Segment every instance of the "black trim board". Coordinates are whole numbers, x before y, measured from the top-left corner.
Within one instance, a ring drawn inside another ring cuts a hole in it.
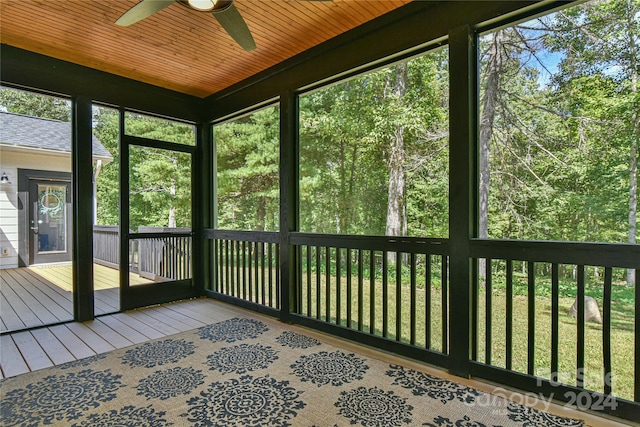
[[[57,59],[4,44],[0,48],[1,55],[0,74],[3,84],[68,96],[84,95],[96,102],[125,107],[129,109],[152,113],[158,115],[194,122],[200,121],[202,99],[119,76]]]
[[[466,25],[475,26],[502,16],[514,14],[542,2],[527,0],[523,1],[446,1],[442,2],[426,1],[415,1],[397,9],[280,63],[254,76],[204,99],[207,119],[213,120],[221,118],[274,98],[290,90],[297,90],[315,83],[353,70],[442,38],[446,38],[450,29]],[[551,2],[556,5],[567,2]]]

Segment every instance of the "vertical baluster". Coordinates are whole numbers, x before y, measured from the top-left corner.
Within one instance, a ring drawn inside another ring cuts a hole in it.
[[[224,240],[217,240],[218,248],[218,270],[219,276],[218,283],[217,288],[218,286],[217,292],[224,293]]]
[[[375,311],[376,307],[375,286],[375,252],[371,249],[369,253],[370,283],[370,296],[369,301],[370,317],[369,334],[375,334]]]
[[[247,277],[246,252],[247,248],[246,247],[246,241],[242,241],[242,294],[242,298],[246,300],[247,298],[247,286],[246,275]]]
[[[577,344],[576,383],[577,387],[584,388],[584,360],[585,330],[585,306],[584,302],[585,298],[585,270],[583,265],[577,265],[577,284],[578,288],[577,295],[578,300],[577,321]]]
[[[312,282],[311,275],[311,246],[306,246],[306,266],[307,270],[306,275],[307,280],[306,281],[307,293],[306,298],[307,296],[307,317],[311,317],[312,296],[311,285],[311,280]]]
[[[347,248],[346,253],[346,261],[347,259],[346,270],[347,268],[346,277],[347,294],[346,296],[347,300],[346,321],[346,325],[349,329],[353,326],[351,325],[352,315],[352,270],[351,249]]]
[[[603,323],[602,327],[603,333],[603,348],[604,388],[604,394],[608,395],[612,394],[611,377],[612,366],[611,361],[611,308],[612,286],[612,267],[606,267],[604,277],[603,308]]]
[[[363,254],[362,249],[358,249],[358,294],[357,298],[358,324],[358,330],[361,331],[363,330],[363,297],[364,299],[363,290]]]
[[[431,347],[431,295],[431,255],[426,253],[425,262],[425,348],[430,349]]]
[[[417,295],[416,272],[416,254],[412,252],[410,255],[410,342],[411,346],[416,344],[416,311]]]
[[[396,327],[395,329],[396,341],[401,341],[402,331],[402,294],[401,290],[402,282],[402,255],[400,252],[396,252],[395,256],[396,270],[396,283],[396,311],[395,315]]]
[[[325,254],[325,320],[330,323],[331,320],[331,265],[331,248],[327,246]]]
[[[551,375],[550,380],[554,382],[558,382],[559,356],[559,267],[557,263],[552,263],[552,270],[551,315]]]
[[[530,375],[534,375],[535,365],[535,263],[529,260],[528,265],[528,339],[528,358],[527,373]]]
[[[387,251],[383,251],[382,255],[382,284],[383,324],[382,336],[386,338],[388,335],[388,255]]]
[[[279,311],[281,306],[280,301],[280,271],[279,250],[279,246],[276,242],[275,247],[275,275],[276,279],[275,282],[276,293],[277,297],[276,298],[276,307]],[[300,313],[300,304],[297,311]],[[299,251],[300,250],[301,246],[298,246]]]
[[[237,296],[240,298],[244,298],[242,284],[242,274],[243,270],[242,257],[241,250],[242,252],[242,242],[237,240],[236,245],[236,276]]]
[[[274,306],[273,302],[274,298],[273,293],[273,275],[272,242],[267,244],[268,249],[268,253],[267,257],[268,261],[268,282],[269,308]],[[295,250],[299,250],[298,246]],[[296,259],[300,259],[298,256]],[[299,303],[297,305],[299,308]]]
[[[335,323],[340,326],[341,322],[341,267],[342,269],[341,262],[341,257],[342,249],[336,246],[336,319]]]
[[[225,239],[225,293],[230,296],[230,273],[229,252],[229,241]]]
[[[260,300],[260,263],[259,265],[260,251],[259,242],[254,242],[254,284],[255,288],[254,289],[254,293],[255,297],[254,302],[258,303]]]
[[[492,334],[492,259],[488,258],[485,261],[486,270],[485,273],[485,363],[489,365],[491,364]]]
[[[234,255],[236,242],[232,240],[229,241],[230,251],[230,278],[229,276],[230,282],[230,287],[231,293],[230,291],[231,296],[237,296],[236,293],[235,269]]]
[[[321,248],[316,246],[316,269],[315,267],[316,273],[316,319],[320,319],[321,313],[321,279],[320,275],[321,267]]]
[[[248,242],[247,249],[247,275],[248,281],[247,279],[248,296],[247,301],[253,301],[253,266],[252,268],[253,260],[253,242]]]
[[[506,270],[505,274],[506,280],[506,340],[505,368],[508,370],[512,370],[512,360],[513,338],[513,261],[509,259],[510,260],[506,260]]]
[[[442,277],[442,303],[442,319],[441,319],[443,327],[442,334],[442,352],[447,355],[448,351],[448,259],[444,254],[442,257],[442,269],[441,273]]]
[[[260,256],[261,278],[261,304],[265,306],[266,300],[266,282],[265,259],[265,245],[264,241],[259,243],[260,251]]]

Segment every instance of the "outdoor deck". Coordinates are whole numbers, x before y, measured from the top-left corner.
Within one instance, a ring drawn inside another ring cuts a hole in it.
[[[0,332],[15,331],[73,320],[72,270],[70,265],[34,266],[22,268],[0,270]],[[94,265],[95,313],[100,315],[119,311],[119,271],[99,264]],[[133,273],[129,277],[132,284],[141,284],[151,282]]]
[[[7,334],[0,337],[0,378],[12,377],[24,373],[53,366],[160,338],[239,316],[260,319],[262,315],[208,298],[200,298],[103,316],[88,322],[72,322],[44,328]],[[294,325],[287,326],[338,347],[347,352],[355,352],[391,363],[402,365],[490,393],[497,393],[505,397],[505,390],[485,382],[454,377],[443,370],[348,341]],[[528,400],[533,406],[563,416],[583,418],[588,426],[624,426],[616,421],[552,404],[547,408]],[[525,396],[513,391],[509,396],[516,401],[523,402]]]

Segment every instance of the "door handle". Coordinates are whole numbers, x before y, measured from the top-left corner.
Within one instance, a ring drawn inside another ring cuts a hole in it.
[[[34,234],[38,234],[39,232],[39,228],[37,227],[30,227],[32,231],[33,229]]]

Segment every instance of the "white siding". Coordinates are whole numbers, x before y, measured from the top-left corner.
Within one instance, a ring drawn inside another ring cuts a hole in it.
[[[28,153],[16,151],[10,147],[0,146],[0,176],[4,171],[10,179],[10,184],[0,184],[0,268],[18,268],[18,252],[19,248],[18,229],[18,212],[17,205],[18,199],[17,195],[18,185],[18,169],[28,169],[65,172],[71,172],[71,161],[69,153],[38,153],[36,149]]]

